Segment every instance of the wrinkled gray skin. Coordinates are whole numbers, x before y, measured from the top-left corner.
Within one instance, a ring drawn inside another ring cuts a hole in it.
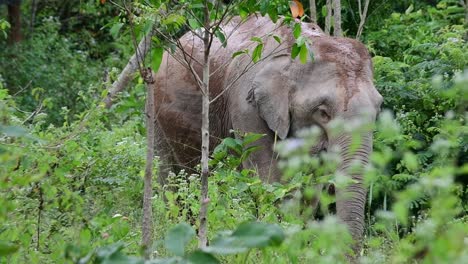
[[[277,135],[278,140],[293,137],[301,129],[313,126],[319,126],[323,132],[318,144],[311,149],[313,153],[339,146],[342,160],[339,170],[356,181],[342,189],[336,187],[336,204],[338,217],[347,224],[354,239],[359,241],[363,235],[366,193],[361,174],[348,173],[351,163],[357,161],[367,164],[372,148],[372,132],[362,134],[361,146],[355,152],[350,151],[351,136],[349,132],[342,132],[331,136],[329,129],[330,122],[339,118],[345,120],[345,124],[351,124],[356,120],[374,122],[383,99],[374,87],[371,60],[365,46],[353,39],[327,37],[315,24],[302,23],[302,35],[310,39],[315,60],[302,65],[298,59],[292,60],[290,54],[291,46],[294,42],[290,27],[274,24],[265,18],[252,17],[238,27],[239,19],[235,18],[223,28],[228,40],[228,47],[222,48],[217,40],[213,41],[211,62],[210,97],[214,98],[225,90],[223,95],[211,105],[210,124],[211,129],[210,150],[223,138],[230,136],[229,129],[266,134],[257,144],[264,147],[253,154],[242,166],[257,169],[260,176],[266,182],[281,181],[281,174],[276,165],[276,155],[272,149]],[[188,169],[199,163],[201,140],[201,94],[192,74],[174,58],[181,60],[180,54],[170,55],[166,53],[157,76],[155,97],[157,118],[156,123],[156,151],[160,159],[160,183],[164,184],[169,170]],[[265,44],[263,59],[245,74],[239,75],[252,60],[246,56],[230,57],[236,50],[252,49],[258,44],[249,40],[254,36],[263,36]],[[181,39],[186,51],[202,63],[203,44],[189,33]],[[281,46],[271,37],[266,37],[270,32],[282,39]],[[201,66],[192,60],[193,66],[201,77]]]

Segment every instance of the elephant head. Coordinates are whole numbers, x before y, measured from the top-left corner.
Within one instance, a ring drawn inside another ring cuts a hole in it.
[[[312,38],[312,51],[315,56],[315,61],[302,64],[291,59],[290,54],[277,55],[264,63],[262,69],[257,72],[252,81],[252,88],[249,94],[248,101],[256,105],[259,115],[266,123],[268,127],[282,139],[296,136],[299,130],[313,126],[318,126],[322,131],[322,136],[312,151],[316,153],[320,151],[338,147],[341,159],[338,170],[347,176],[353,179],[352,183],[343,188],[335,187],[336,193],[336,204],[338,217],[347,224],[354,239],[359,240],[362,236],[364,225],[364,209],[366,197],[366,190],[363,184],[362,174],[354,172],[350,169],[355,161],[359,161],[364,164],[368,162],[372,147],[372,132],[363,132],[361,136],[360,145],[357,149],[351,146],[353,141],[352,131],[344,129],[338,133],[333,133],[330,124],[339,119],[343,120],[345,127],[362,121],[374,122],[382,101],[382,97],[374,87],[371,59],[364,45],[354,40],[321,36],[316,38]]]

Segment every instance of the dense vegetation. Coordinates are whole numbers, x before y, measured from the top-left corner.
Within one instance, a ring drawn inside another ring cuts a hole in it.
[[[131,34],[124,29],[125,17],[117,7],[105,1],[65,1],[47,0],[38,5],[35,20],[22,42],[6,47],[7,22],[0,18],[0,46],[0,78],[0,263],[111,263],[120,259],[124,263],[141,263],[141,227],[143,178],[145,161],[144,82],[139,76],[111,109],[104,108],[101,102],[107,88],[125,64],[133,50]],[[467,115],[468,91],[468,38],[464,9],[458,1],[371,1],[369,16],[362,39],[373,55],[375,84],[385,101],[376,125],[372,163],[366,171],[366,183],[369,188],[364,246],[358,257],[362,263],[468,263]],[[215,152],[211,161],[212,175],[209,182],[210,204],[208,215],[210,246],[206,251],[197,250],[194,238],[199,208],[200,183],[197,175],[172,175],[171,184],[177,184],[178,192],[159,189],[153,200],[155,230],[154,256],[169,263],[189,259],[198,263],[216,263],[216,258],[225,263],[346,263],[352,238],[329,210],[333,211],[333,195],[323,192],[318,220],[313,221],[310,211],[304,209],[302,201],[313,193],[310,181],[339,184],[340,179],[332,176],[333,166],[318,166],[331,163],[334,158],[326,155],[310,158],[305,147],[291,151],[286,140],[279,149],[283,169],[290,180],[288,184],[264,184],[250,171],[236,168],[250,151],[246,145],[258,135],[248,135],[242,139],[225,139]],[[357,30],[355,2],[343,0],[343,30],[351,38]],[[34,1],[22,1],[23,14],[28,14]],[[277,5],[277,13],[288,12],[287,6]],[[313,175],[300,174],[306,168],[315,170]],[[318,24],[323,24],[324,12],[318,12]],[[314,137],[313,132],[302,135],[307,141]],[[320,8],[325,1],[317,1]]]

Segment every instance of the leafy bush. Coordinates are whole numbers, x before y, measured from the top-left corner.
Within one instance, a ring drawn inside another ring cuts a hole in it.
[[[139,131],[141,120],[134,118],[122,124],[110,125],[102,118],[104,111],[99,107],[94,107],[83,114],[79,120],[59,127],[40,128],[45,119],[40,116],[34,117],[29,125],[24,122],[24,115],[16,110],[15,103],[3,88],[0,97],[2,127],[1,149],[2,169],[0,189],[1,218],[0,241],[12,241],[21,252],[9,261],[20,262],[30,260],[36,262],[42,262],[48,259],[55,261],[62,259],[64,250],[74,241],[88,249],[106,243],[134,237],[139,233],[131,229],[131,225],[140,218],[140,212],[135,208],[140,208],[142,181],[144,158],[144,139]],[[11,219],[22,219],[19,221],[11,221]]]
[[[124,263],[144,263],[140,256],[140,227],[145,143],[142,116],[144,90],[141,81],[111,110],[105,110],[99,104],[100,62],[90,60],[89,54],[77,52],[71,41],[57,33],[59,24],[52,20],[39,27],[32,39],[17,47],[0,51],[0,56],[10,59],[0,61],[0,220],[0,263],[106,263],[120,261]],[[374,152],[365,174],[365,181],[369,189],[363,250],[353,257],[360,263],[468,263],[466,242],[468,231],[467,202],[467,142],[466,109],[468,90],[466,30],[461,24],[459,7],[452,1],[441,1],[437,7],[429,7],[416,1],[419,9],[393,15],[382,22],[381,30],[370,32],[364,37],[374,55],[376,86],[385,98],[385,108],[375,125]],[[239,263],[347,263],[351,252],[351,237],[345,226],[332,215],[334,197],[326,192],[319,193],[312,187],[314,183],[341,184],[343,179],[334,174],[335,157],[332,152],[311,157],[307,149],[308,142],[313,142],[315,133],[312,129],[303,133],[301,138],[282,142],[278,148],[282,158],[280,166],[289,180],[287,184],[265,184],[250,170],[241,170],[237,167],[256,148],[249,148],[249,143],[259,139],[262,135],[248,134],[226,139],[215,149],[210,163],[213,173],[209,181],[210,202],[208,220],[210,247],[198,250],[193,240],[198,218],[200,190],[198,168],[173,175],[168,190],[159,190],[153,198],[155,230],[153,250],[154,259],[145,263],[181,263],[188,261]],[[307,204],[314,195],[320,195],[319,215],[314,219],[312,209]],[[41,101],[48,115],[41,111],[33,112]]]
[[[368,34],[367,40],[372,51],[375,55],[374,60],[376,84],[377,88],[384,97],[384,107],[393,110],[401,128],[402,138],[396,142],[386,142],[376,139],[375,144],[377,148],[386,144],[396,145],[404,143],[415,152],[416,156],[406,159],[413,159],[417,166],[429,167],[433,160],[433,155],[428,148],[442,131],[447,119],[464,119],[465,111],[463,107],[466,102],[466,91],[462,88],[450,89],[453,85],[455,76],[461,74],[468,60],[468,46],[465,39],[465,32],[464,25],[450,23],[456,21],[460,21],[460,9],[442,2],[438,8],[430,7],[405,14],[394,14],[387,20],[381,31],[376,31]],[[406,174],[407,169],[404,165],[397,163],[387,169],[401,175]],[[395,188],[404,187],[404,183],[413,180],[405,176],[398,176],[392,184]],[[461,141],[459,151],[455,152],[461,162],[466,153],[467,145],[466,141]],[[398,160],[400,154],[395,154],[394,160]]]
[[[4,77],[6,85],[11,94],[15,94],[15,99],[23,110],[32,112],[37,109],[45,108],[48,115],[48,121],[57,124],[63,123],[62,109],[66,108],[69,112],[67,117],[72,117],[85,109],[86,102],[79,100],[79,92],[88,91],[89,86],[102,78],[101,64],[91,61],[86,52],[72,49],[72,44],[67,38],[59,36],[57,32],[60,25],[54,19],[50,19],[43,27],[37,28],[32,38],[15,46],[5,49],[0,52],[2,59],[0,63],[0,74]]]
[[[0,34],[2,38],[6,39],[7,37],[7,30],[10,26],[10,24],[4,19],[0,19]]]

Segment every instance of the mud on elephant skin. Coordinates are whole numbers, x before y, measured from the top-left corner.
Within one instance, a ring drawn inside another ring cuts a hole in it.
[[[276,165],[276,156],[273,150],[275,138],[283,139],[293,137],[303,128],[317,126],[322,129],[322,135],[317,145],[312,148],[313,153],[339,146],[342,160],[339,170],[356,180],[345,188],[336,188],[338,217],[347,224],[354,238],[358,241],[364,232],[364,211],[366,192],[361,175],[350,171],[351,164],[356,161],[367,164],[372,148],[372,132],[363,133],[360,148],[351,152],[351,135],[348,131],[331,135],[329,123],[340,118],[346,123],[351,123],[355,120],[374,122],[383,99],[373,85],[373,76],[371,59],[365,46],[356,40],[326,36],[315,24],[302,23],[302,35],[311,40],[311,48],[316,60],[302,64],[297,60],[291,60],[290,50],[295,40],[292,36],[291,28],[279,22],[275,24],[266,18],[251,17],[242,23],[238,17],[222,27],[228,39],[227,47],[223,49],[218,40],[213,41],[211,62],[210,95],[212,99],[219,97],[210,107],[210,150],[223,138],[228,137],[231,129],[267,135],[256,143],[263,146],[261,150],[253,153],[243,166],[257,169],[260,176],[266,182],[281,181],[281,174]],[[156,108],[156,151],[160,159],[160,182],[164,184],[168,171],[194,167],[198,162],[200,157],[201,135],[201,94],[192,73],[179,63],[181,54],[171,54],[165,53],[156,80],[155,102]],[[196,61],[203,61],[203,43],[196,37],[189,32],[180,39],[186,51],[193,56],[192,65],[201,76],[201,65]],[[255,36],[262,37],[264,44],[263,59],[253,66],[249,56],[239,56],[233,59],[232,54],[238,50],[253,49],[255,42],[250,40]],[[282,39],[281,44],[272,38],[272,33]]]

